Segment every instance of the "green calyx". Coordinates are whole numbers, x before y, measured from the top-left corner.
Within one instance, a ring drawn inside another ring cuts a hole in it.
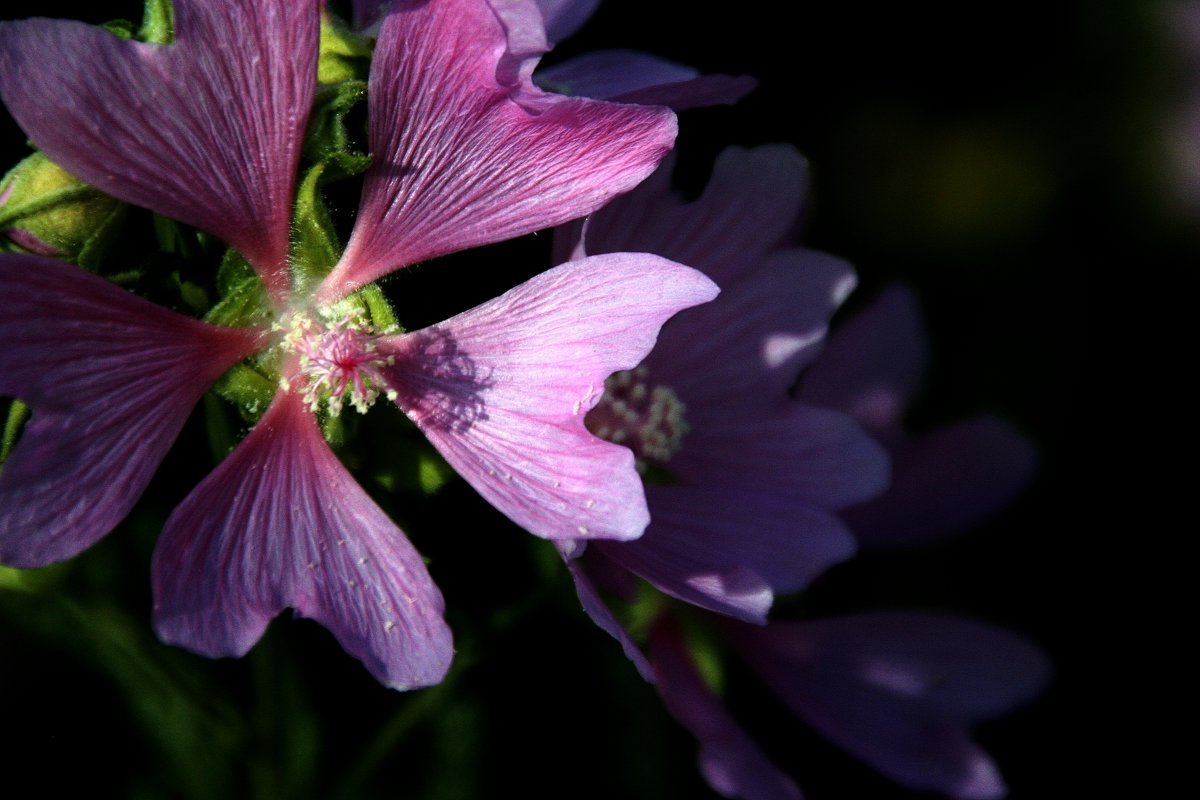
[[[7,252],[31,253],[59,258],[89,269],[95,269],[118,228],[126,210],[123,203],[78,180],[41,153],[34,153],[23,160],[7,173],[0,184],[0,249]]]

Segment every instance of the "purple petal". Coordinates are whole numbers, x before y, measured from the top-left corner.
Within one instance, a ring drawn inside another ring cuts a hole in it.
[[[644,680],[654,683],[654,672],[645,656],[624,627],[601,597],[595,585],[572,550],[572,543],[555,543],[561,545],[560,550],[569,572],[575,583],[576,591],[585,612],[595,624],[619,642],[625,655],[634,665]]]
[[[550,43],[557,43],[577,32],[594,13],[601,0],[537,0],[537,4],[544,22],[546,36]]]
[[[0,561],[20,567],[40,566],[75,555],[108,533],[131,510],[198,400],[216,377],[257,348],[259,332],[210,326],[155,305],[76,267],[41,257],[1,255],[0,284],[4,287],[0,310],[0,395],[19,398],[33,407],[33,415],[0,474]]]
[[[163,640],[211,657],[243,655],[261,636],[269,621],[287,606],[328,628],[347,652],[360,660],[377,679],[391,688],[404,689],[435,684],[444,676],[452,656],[451,634],[443,619],[444,603],[421,558],[402,533],[356,483],[324,441],[314,419],[296,395],[281,393],[244,441],[185,500],[169,518],[154,555],[154,628]]]
[[[834,515],[809,506],[790,493],[774,493],[717,487],[651,486],[645,491],[653,520],[643,536],[634,542],[594,542],[593,548],[678,599],[749,622],[764,623],[775,592],[795,592],[828,567],[854,555],[855,539]]]
[[[292,0],[231,0],[221,3],[179,0],[174,3],[175,43],[165,46],[122,40],[103,29],[75,22],[40,19],[4,23],[0,28],[0,92],[14,117],[38,147],[74,175],[109,194],[211,232],[233,246],[254,265],[277,300],[285,298],[288,290],[287,256],[295,174],[315,84],[318,26],[317,4]]]
[[[851,415],[873,433],[889,441],[898,437],[903,416],[921,384],[927,358],[927,347],[915,294],[908,287],[893,285],[884,291],[866,308],[835,328],[821,356],[807,371],[800,385],[799,398],[815,405],[840,409]]]
[[[699,763],[701,771],[709,785],[722,796],[747,800],[798,800],[802,795],[793,781],[778,769],[730,715],[702,680],[679,632],[673,624],[661,623],[652,630],[651,652],[658,690],[669,712],[696,737],[700,745]]]
[[[861,502],[879,494],[888,485],[889,455],[846,415],[788,400],[763,403],[752,397],[738,399],[731,396],[725,406],[700,407],[689,405],[683,415],[692,429],[684,437],[681,449],[666,465],[679,482],[695,486],[736,486],[792,496],[817,508],[835,509]]]
[[[586,215],[617,194],[628,190],[649,174],[671,147],[676,131],[674,115],[667,110],[562,97],[541,92],[528,79],[532,30],[508,30],[484,0],[444,0],[392,8],[384,22],[371,68],[369,146],[376,159],[367,174],[357,221],[344,255],[318,292],[321,303],[330,301],[397,268],[435,256],[524,234]],[[509,7],[504,18],[521,16]]]
[[[677,111],[706,106],[733,104],[755,88],[758,82],[747,76],[710,75],[702,77],[696,69],[644,53],[630,50],[601,50],[587,53],[538,71],[537,83],[549,90],[562,94],[628,103],[667,106]]]
[[[845,517],[864,546],[873,547],[907,545],[973,528],[1012,502],[1033,478],[1036,467],[1036,453],[1031,442],[1000,419],[984,416],[953,424],[903,443],[893,453],[893,483],[883,496],[845,512]]]
[[[496,299],[429,329],[380,340],[380,351],[395,355],[396,363],[387,374],[400,406],[463,477],[496,508],[536,535],[553,539],[604,538],[633,539],[641,534],[648,520],[641,481],[634,469],[632,452],[594,437],[584,426],[584,418],[603,393],[605,378],[614,371],[633,368],[653,345],[659,327],[673,312],[714,298],[717,288],[698,272],[649,255],[621,254],[575,261],[542,274]]]
[[[616,252],[650,252],[699,268],[721,285],[730,284],[742,274],[757,267],[771,252],[790,243],[806,195],[807,163],[794,148],[786,145],[768,145],[752,149],[728,148],[718,157],[709,183],[701,197],[690,203],[681,202],[670,194],[669,161],[656,177],[594,214],[588,222],[584,250],[589,254]],[[571,249],[559,246],[558,252]]]
[[[728,408],[733,397],[740,406],[747,397],[770,403],[785,396],[802,368],[817,355],[825,337],[830,317],[856,284],[852,268],[844,261],[817,251],[790,249],[770,254],[761,265],[724,285],[720,299],[677,316],[664,329],[659,342],[645,362],[653,379],[670,385],[691,408],[707,407]]]
[[[751,666],[796,714],[839,745],[896,781],[916,790],[937,791],[961,798],[998,798],[1006,789],[992,761],[967,735],[968,723],[1002,714],[1036,694],[1045,683],[1049,668],[1043,655],[1026,640],[983,624],[947,616],[894,612],[792,624],[774,623],[764,628],[738,627],[734,637]]]

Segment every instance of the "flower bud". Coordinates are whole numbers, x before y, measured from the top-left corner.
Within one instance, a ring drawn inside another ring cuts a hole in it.
[[[124,204],[75,178],[41,153],[33,153],[5,175],[0,186],[0,251],[26,252],[55,257],[87,267],[94,265],[107,241],[123,214]]]

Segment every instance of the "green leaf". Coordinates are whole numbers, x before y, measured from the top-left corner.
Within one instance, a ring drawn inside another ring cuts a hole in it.
[[[329,272],[340,257],[341,247],[339,239],[319,188],[327,164],[323,162],[315,165],[308,171],[298,187],[294,214],[291,253],[293,269],[292,277],[295,291],[298,296],[308,296]]]
[[[323,13],[321,18],[318,66],[318,81],[322,84],[333,84],[355,80],[363,80],[367,77],[372,49],[371,41],[365,37],[361,36],[329,13]]]

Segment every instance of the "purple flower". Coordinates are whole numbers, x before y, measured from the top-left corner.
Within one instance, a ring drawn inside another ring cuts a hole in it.
[[[886,288],[868,305],[834,329],[820,357],[806,370],[795,395],[803,401],[844,411],[890,451],[893,461],[893,480],[887,492],[841,514],[864,547],[908,545],[971,529],[1011,503],[1034,477],[1037,458],[1032,444],[1009,424],[993,416],[979,415],[915,435],[907,431],[903,420],[922,384],[928,355],[918,303],[913,293],[900,285]]]
[[[789,147],[766,147],[753,150],[729,149],[719,158],[704,196],[687,205],[670,196],[668,168],[589,218],[575,255],[632,249],[658,253],[696,265],[725,288],[719,301],[681,315],[664,328],[657,346],[636,370],[609,379],[604,397],[587,419],[596,434],[631,448],[649,475],[665,477],[646,488],[653,522],[642,540],[615,548],[596,542],[591,548],[676,598],[748,621],[764,622],[775,591],[798,591],[825,568],[854,554],[854,540],[835,512],[882,492],[887,480],[887,455],[846,415],[792,400],[786,393],[797,372],[816,355],[830,316],[854,285],[854,274],[845,261],[789,243],[806,179],[806,162]],[[577,227],[559,232],[567,247],[580,235]]]
[[[965,800],[988,800],[1005,796],[1007,790],[995,764],[967,733],[970,724],[1003,715],[1035,696],[1045,684],[1050,670],[1041,651],[1020,637],[978,622],[947,615],[892,611],[800,622],[772,622],[765,626],[725,623],[726,639],[791,711],[826,737],[893,780],[912,789],[936,792]],[[656,685],[669,710],[701,742],[700,766],[711,786],[725,796],[754,800],[800,797],[793,781],[770,762],[700,677],[689,650],[669,615],[651,632],[650,653]]]
[[[1004,712],[1034,694],[1046,679],[1046,661],[1030,643],[988,626],[951,617],[895,612],[798,623],[765,622],[773,591],[795,591],[828,566],[854,553],[853,537],[837,513],[851,506],[874,513],[880,531],[910,531],[966,524],[1010,498],[1026,475],[1028,444],[998,423],[973,423],[913,439],[902,433],[901,418],[919,376],[920,347],[911,307],[891,294],[854,321],[823,350],[828,319],[854,284],[851,270],[840,260],[791,245],[805,194],[805,162],[789,147],[763,147],[722,153],[703,196],[691,204],[670,198],[667,170],[561,234],[562,254],[641,248],[700,267],[723,287],[717,302],[683,313],[664,328],[659,344],[632,375],[611,378],[604,398],[587,420],[597,433],[629,444],[645,463],[652,523],[642,538],[630,543],[590,542],[585,551],[564,548],[584,608],[621,646],[646,678],[654,682],[669,711],[700,740],[700,770],[716,792],[749,800],[785,800],[801,796],[796,784],[770,761],[703,680],[679,626],[687,607],[667,603],[658,608],[649,631],[649,659],[605,602],[600,588],[630,600],[637,575],[672,597],[731,618],[709,619],[791,710],[832,740],[901,784],[965,798],[999,798],[1005,789],[993,763],[968,737],[969,724]],[[945,481],[950,510],[937,506],[910,470],[930,470]],[[880,434],[897,454],[895,488],[882,497],[887,456],[857,425]],[[994,444],[1001,448],[997,467],[973,449]],[[803,370],[799,401],[792,388]]]
[[[210,656],[241,655],[255,643],[272,617],[288,606],[322,624],[383,683],[400,689],[440,681],[453,652],[441,597],[418,554],[339,462],[320,434],[314,408],[365,407],[383,393],[409,415],[468,481],[515,522],[546,538],[636,538],[647,522],[643,493],[629,451],[594,438],[582,424],[609,373],[638,363],[667,316],[716,295],[710,280],[661,258],[621,254],[565,265],[437,326],[401,335],[375,331],[334,303],[393,269],[451,251],[521,234],[585,214],[647,175],[670,146],[675,120],[665,111],[542,94],[512,64],[502,26],[483,0],[443,0],[397,5],[382,23],[370,81],[370,147],[373,154],[354,231],[340,263],[309,295],[293,291],[288,236],[299,151],[316,80],[318,6],[304,0],[237,0],[222,4],[175,0],[175,41],[170,47],[138,43],[74,22],[35,20],[0,25],[0,94],[35,144],[67,170],[112,195],[179,219],[224,239],[254,266],[274,307],[274,318],[252,328],[228,328],[185,319],[66,264],[34,256],[0,256],[5,298],[0,321],[0,392],[30,403],[35,413],[0,475],[0,560],[20,567],[69,558],[109,532],[135,503],[198,398],[216,378],[253,352],[266,352],[283,385],[251,432],[169,517],[153,558],[154,624],[162,639]]]

